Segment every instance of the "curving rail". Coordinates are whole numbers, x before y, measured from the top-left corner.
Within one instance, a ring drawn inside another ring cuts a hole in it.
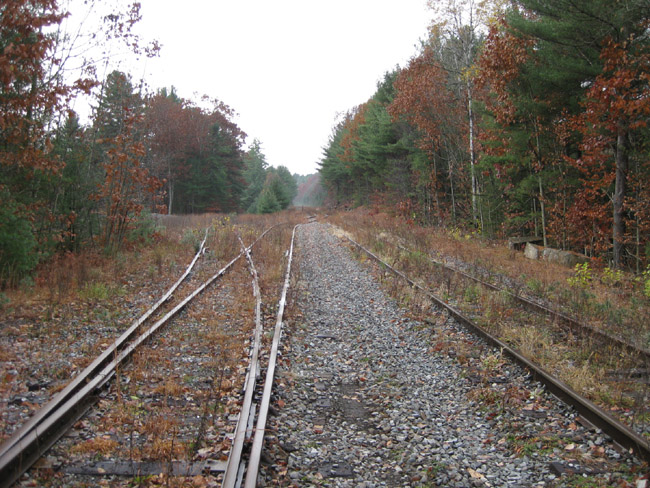
[[[258,275],[252,259],[240,238],[241,245],[245,252],[253,280],[253,293],[256,299],[254,340],[252,345],[247,376],[245,382],[243,403],[236,426],[232,444],[225,471],[222,486],[227,487],[241,486],[243,471],[240,462],[245,440],[249,437],[248,424],[253,407],[252,402],[259,373],[259,355],[263,325],[261,317],[261,294],[259,284]]]
[[[122,335],[49,402],[36,413],[0,447],[0,487],[10,486],[25,472],[80,418],[96,400],[95,392],[114,376],[117,367],[124,363],[139,346],[211,284],[225,273],[276,225],[262,233],[255,241],[210,278],[198,287],[164,316],[138,335],[138,330],[162,304],[169,300],[173,293],[189,274],[203,252],[207,234],[200,246],[199,250],[181,278],[163,295],[161,299],[132,324]]]
[[[264,438],[267,418],[270,402],[277,358],[282,332],[283,317],[290,280],[292,261],[296,230],[299,225],[293,227],[291,243],[288,253],[288,260],[284,283],[279,303],[270,355],[266,375],[263,393],[256,425],[254,437],[245,480],[244,488],[254,488],[256,484]]]
[[[258,347],[258,332],[261,333],[261,322],[256,322],[255,341],[253,348],[252,357],[256,362],[250,361],[244,400],[237,424],[233,444],[222,483],[223,488],[241,487],[252,488],[256,487],[262,451],[268,413],[269,409],[277,359],[282,332],[284,313],[290,280],[296,230],[300,224],[293,227],[290,246],[287,252],[288,259],[284,282],[279,302],[270,354],[268,362],[263,390],[261,395],[253,437],[247,461],[243,457],[243,447],[250,430],[248,426],[254,419],[251,414],[254,410],[252,403],[256,380],[256,369],[258,365],[255,355]],[[254,284],[255,292],[259,298],[259,288]],[[254,269],[250,260],[252,274]],[[258,298],[256,310],[260,303]]]

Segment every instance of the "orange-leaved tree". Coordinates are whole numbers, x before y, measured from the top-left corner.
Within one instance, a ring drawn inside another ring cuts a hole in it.
[[[103,168],[104,174],[94,198],[103,210],[104,219],[100,241],[106,250],[116,250],[122,245],[128,231],[141,212],[144,203],[161,185],[160,181],[151,175],[145,164],[145,127],[143,121],[144,102],[140,94],[136,92],[129,76],[119,71],[114,71],[108,75],[94,118],[97,163]]]
[[[82,78],[68,85],[51,73],[63,62],[56,55],[54,37],[50,34],[65,16],[59,9],[57,0],[16,0],[0,3],[0,201],[0,286],[15,281],[32,270],[46,250],[43,243],[51,238],[40,231],[41,223],[52,218],[48,206],[40,194],[44,181],[59,174],[64,164],[52,154],[46,124],[62,111],[65,100],[78,90],[89,91],[93,85],[92,81]]]
[[[632,34],[626,39],[617,41],[607,39],[601,53],[603,70],[586,92],[586,99],[582,102],[583,112],[567,120],[564,129],[578,133],[580,137],[580,156],[568,159],[580,173],[583,184],[576,202],[575,214],[577,218],[588,216],[588,221],[600,229],[595,244],[599,250],[606,250],[613,243],[613,263],[617,268],[624,263],[626,244],[634,243],[636,250],[634,254],[637,270],[640,266],[642,235],[647,240],[650,230],[650,223],[647,219],[650,207],[648,181],[650,174],[650,162],[641,142],[647,140],[648,119],[650,115],[650,46],[647,41]]]
[[[138,122],[141,122],[141,116],[127,111],[123,121],[122,130],[109,141],[105,141],[108,147],[102,164],[105,171],[105,178],[94,197],[104,203],[105,219],[102,236],[102,243],[107,250],[118,250],[123,243],[127,232],[138,217],[144,207],[144,202],[148,195],[154,195],[163,184],[158,179],[152,176],[144,165],[144,160],[146,153],[143,142],[134,136]]]
[[[453,219],[458,215],[458,203],[456,195],[463,184],[460,177],[465,174],[462,167],[463,154],[468,146],[467,135],[467,121],[463,104],[459,103],[454,93],[450,90],[448,73],[441,65],[432,47],[426,47],[421,54],[410,61],[408,66],[401,71],[395,82],[396,96],[387,109],[395,121],[405,120],[416,129],[416,145],[426,154],[428,165],[417,169],[426,181],[426,187],[433,197],[434,212],[441,222],[443,209],[450,205]],[[444,193],[449,194],[449,202],[444,201]]]

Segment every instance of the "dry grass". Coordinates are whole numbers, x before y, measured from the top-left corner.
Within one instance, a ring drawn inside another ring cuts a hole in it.
[[[97,437],[87,440],[75,445],[71,451],[75,454],[107,455],[115,450],[119,443],[107,436],[103,437]]]
[[[384,212],[358,209],[354,211],[333,215],[330,219],[345,230],[353,231],[357,239],[374,248],[388,242],[394,245],[401,243],[413,250],[449,260],[452,265],[460,260],[465,265],[470,273],[479,276],[499,275],[507,277],[514,282],[512,287],[529,295],[542,297],[554,303],[557,308],[563,308],[569,313],[606,330],[619,333],[638,341],[646,341],[646,347],[650,347],[650,301],[642,293],[642,287],[632,274],[624,273],[620,280],[610,280],[602,268],[594,271],[586,293],[569,285],[567,280],[575,275],[574,270],[548,262],[532,261],[524,257],[522,253],[508,249],[505,242],[488,240],[478,234],[434,228],[424,228],[406,224]]]

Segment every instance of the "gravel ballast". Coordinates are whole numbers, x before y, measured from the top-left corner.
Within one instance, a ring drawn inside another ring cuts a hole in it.
[[[367,265],[359,263],[327,224],[313,223],[298,228],[299,278],[293,301],[293,317],[284,337],[283,353],[276,374],[275,416],[271,418],[267,440],[269,464],[264,466],[259,479],[265,485],[378,487],[411,486],[563,486],[570,481],[562,469],[573,469],[605,484],[633,478],[637,460],[615,448],[607,436],[582,424],[574,411],[550,395],[523,370],[450,321],[442,311],[432,309],[426,324],[415,320],[386,295]]]

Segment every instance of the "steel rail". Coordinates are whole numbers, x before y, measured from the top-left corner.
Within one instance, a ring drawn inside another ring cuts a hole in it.
[[[160,300],[137,321],[58,395],[34,415],[35,420],[30,422],[28,428],[24,426],[4,444],[0,458],[0,488],[10,486],[42,456],[67,430],[72,423],[83,415],[91,405],[94,392],[105,384],[115,374],[116,368],[128,359],[134,350],[153,334],[157,329],[175,315],[214,281],[221,276],[237,261],[244,255],[243,251],[225,266],[200,286],[137,338],[133,339],[136,330],[161,304],[168,300],[173,290],[168,291]],[[272,229],[277,226],[273,226],[261,234],[247,249],[249,250]],[[205,238],[191,265],[192,267],[203,249]],[[172,288],[175,289],[190,272],[191,267]]]
[[[499,348],[517,362],[528,370],[535,379],[545,384],[549,391],[566,403],[572,406],[585,418],[608,435],[614,440],[648,462],[650,462],[650,443],[640,435],[613,417],[589,400],[580,395],[563,382],[556,378],[506,343],[495,337],[476,324],[470,319],[427,289],[413,281],[403,273],[390,265],[366,248],[352,239],[346,236],[351,243],[411,286],[424,294],[435,303],[444,309],[460,323],[472,330],[492,345]]]
[[[247,428],[251,411],[253,396],[259,374],[259,352],[261,344],[262,327],[261,310],[261,296],[258,275],[250,254],[245,248],[243,241],[238,235],[242,248],[245,252],[253,280],[253,293],[256,300],[254,338],[252,346],[242,405],[236,426],[231,448],[227,462],[222,484],[223,488],[232,488],[241,484],[240,473],[241,475],[240,464],[244,443],[249,433]]]
[[[458,274],[483,286],[489,289],[507,294],[510,298],[518,302],[529,309],[536,312],[540,312],[548,316],[556,319],[573,330],[582,334],[586,333],[594,337],[605,344],[614,344],[628,351],[642,356],[646,361],[650,361],[650,350],[631,344],[624,339],[608,332],[597,329],[589,324],[582,322],[563,313],[529,299],[520,295],[515,294],[494,284],[486,282],[481,279],[456,268],[434,259],[428,255],[427,258],[430,262]],[[407,252],[414,252],[399,244],[399,248]]]
[[[244,485],[245,488],[253,488],[256,486],[266,426],[266,422],[269,408],[280,341],[282,334],[283,316],[286,303],[286,298],[289,286],[292,261],[296,230],[301,224],[298,224],[293,228],[285,279],[279,303],[274,333],[265,380],[264,388],[259,410],[254,436],[248,463]]]
[[[64,389],[59,392],[45,405],[40,409],[27,421],[7,440],[0,447],[0,459],[17,443],[40,423],[56,408],[67,401],[77,390],[85,384],[90,376],[97,373],[124,344],[132,338],[138,328],[164,303],[169,300],[173,293],[189,274],[202,253],[208,234],[207,228],[205,236],[200,244],[199,249],[181,277],[171,286],[164,295],[139,318],[99,356],[70,382]]]

